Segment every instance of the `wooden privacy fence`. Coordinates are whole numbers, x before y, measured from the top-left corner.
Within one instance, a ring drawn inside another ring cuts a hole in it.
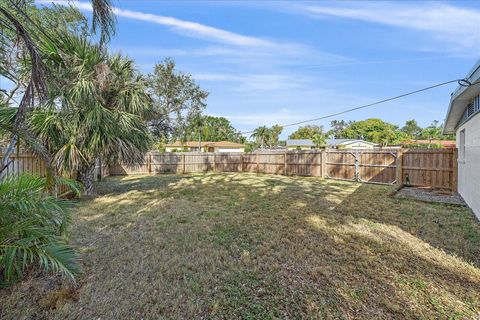
[[[327,178],[371,183],[422,186],[450,189],[456,191],[457,187],[457,149],[447,149],[380,150],[376,149],[358,150],[334,150],[296,151],[265,151],[250,153],[165,153],[151,152],[146,154],[143,163],[134,166],[116,165],[109,168],[109,175],[149,174],[170,173],[189,173],[213,171],[218,172],[245,172],[309,176],[318,176]]]
[[[360,150],[327,150],[302,151],[266,151],[250,153],[166,153],[150,152],[145,155],[143,162],[135,166],[119,165],[107,167],[98,160],[96,165],[95,176],[142,174],[213,172],[244,172],[307,176],[317,176],[327,178],[371,183],[424,186],[457,190],[457,149],[380,150],[376,149]],[[19,174],[23,172],[41,176],[45,175],[45,166],[42,160],[31,154],[13,154],[6,170],[6,174]]]
[[[44,161],[33,154],[29,153],[14,153],[10,156],[8,165],[5,169],[4,176],[13,175],[20,175],[18,174],[26,173],[37,176],[44,176],[46,173],[46,167]],[[94,174],[96,178],[100,176],[104,177],[109,175],[108,170],[108,166],[102,164],[101,160],[97,158]],[[2,156],[0,153],[0,161],[2,160]]]

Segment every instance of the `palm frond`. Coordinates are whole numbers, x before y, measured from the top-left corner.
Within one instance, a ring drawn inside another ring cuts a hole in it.
[[[72,279],[79,270],[76,261],[76,255],[72,246],[68,244],[66,236],[68,227],[71,223],[71,216],[67,208],[71,207],[71,202],[50,196],[45,193],[46,179],[24,175],[17,176],[8,176],[0,184],[0,285],[5,285],[18,280],[29,266],[35,265],[46,272],[59,272]]]
[[[92,0],[93,18],[93,30],[96,31],[100,28],[101,29],[100,40],[102,44],[108,41],[111,36],[115,34],[115,30],[116,20],[112,7],[111,0]]]

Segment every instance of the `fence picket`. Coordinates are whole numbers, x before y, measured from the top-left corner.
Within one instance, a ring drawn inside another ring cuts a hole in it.
[[[99,161],[96,167],[95,175],[118,175],[172,173],[189,173],[213,171],[222,172],[242,172],[265,173],[289,175],[318,176],[334,179],[358,181],[369,183],[394,184],[404,183],[408,180],[411,186],[426,186],[449,189],[456,191],[457,187],[457,149],[418,149],[396,151],[392,150],[342,150],[330,149],[328,150],[300,151],[275,151],[271,150],[248,153],[170,153],[149,152],[145,155],[144,162],[136,165],[116,165],[107,167]],[[7,168],[7,174],[18,174],[25,172],[35,175],[45,175],[45,164],[33,154],[14,154]]]

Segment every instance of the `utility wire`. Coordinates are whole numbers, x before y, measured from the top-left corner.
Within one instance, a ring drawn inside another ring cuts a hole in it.
[[[288,127],[295,126],[306,123],[320,120],[333,117],[347,113],[357,110],[362,109],[380,104],[408,96],[442,86],[452,83],[457,82],[462,86],[467,86],[471,85],[467,80],[463,79],[456,79],[440,83],[427,87],[406,93],[396,96],[385,99],[371,103],[352,108],[335,113],[319,117],[282,125],[279,125],[283,128]],[[239,132],[242,134],[246,134],[253,133],[254,130],[249,131]],[[464,81],[469,85],[464,85],[459,82]]]

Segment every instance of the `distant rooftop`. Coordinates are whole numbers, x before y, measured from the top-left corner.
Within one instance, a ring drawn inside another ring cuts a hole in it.
[[[326,143],[328,146],[334,146],[352,143],[356,142],[360,142],[373,145],[377,145],[378,144],[374,143],[360,139],[328,139],[327,138]]]
[[[359,139],[327,139],[326,141],[326,145],[329,146],[335,146],[356,142],[360,142],[375,145],[375,143],[373,143]],[[315,146],[315,144],[309,139],[291,139],[287,140],[287,146]]]
[[[242,148],[246,146],[243,144],[238,143],[229,141],[217,141],[219,142],[204,141],[198,142],[200,141],[186,141],[184,142],[180,141],[176,141],[173,143],[167,144],[164,146],[169,147],[192,147],[196,148],[200,145],[203,147],[235,147]]]
[[[286,141],[286,145],[289,146],[315,146],[311,139],[289,139]]]

